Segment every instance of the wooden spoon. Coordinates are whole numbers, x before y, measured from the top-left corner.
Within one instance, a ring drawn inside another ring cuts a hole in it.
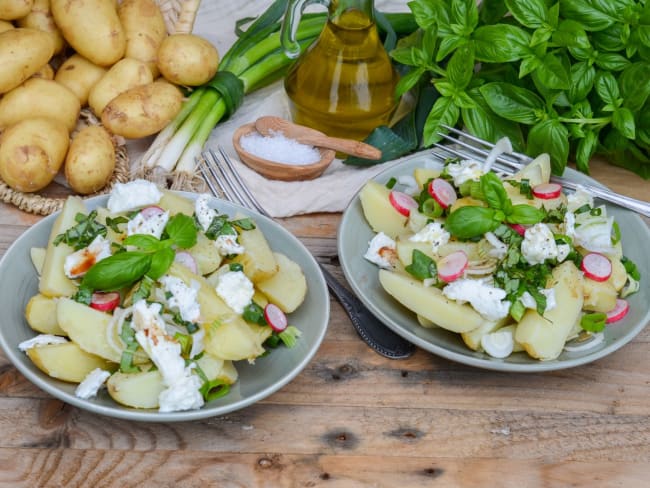
[[[293,123],[285,119],[274,116],[265,116],[258,118],[255,122],[255,127],[260,134],[268,136],[275,132],[283,133],[285,137],[295,140],[303,144],[332,149],[342,153],[367,159],[376,160],[380,159],[382,154],[380,150],[368,144],[356,140],[340,138],[330,137],[323,133],[311,128]]]

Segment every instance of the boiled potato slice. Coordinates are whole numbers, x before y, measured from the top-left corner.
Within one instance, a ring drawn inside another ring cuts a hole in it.
[[[502,326],[502,322],[487,321],[479,327],[471,331],[460,334],[463,341],[469,348],[475,351],[482,350],[481,344],[481,340],[484,335],[494,332]]]
[[[272,333],[271,327],[264,327],[247,323],[239,315],[232,314],[223,317],[208,327],[205,340],[205,351],[217,358],[227,360],[253,360],[264,352],[263,343]]]
[[[201,314],[201,321],[209,324],[223,316],[232,314],[232,310],[219,296],[216,292],[214,287],[203,277],[195,274],[190,270],[184,266],[177,264],[172,264],[168,272],[172,276],[182,279],[189,287],[193,281],[199,282],[200,286],[197,296],[197,300],[200,306]]]
[[[57,299],[45,296],[41,294],[37,294],[30,299],[26,307],[25,316],[27,321],[31,328],[44,334],[49,334],[63,336],[68,335],[59,326],[57,320]]]
[[[485,321],[470,305],[458,303],[445,297],[439,289],[434,287],[425,287],[422,282],[404,274],[389,271],[382,268],[379,272],[379,280],[383,288],[399,302],[418,315],[433,322],[437,325],[451,331],[461,333],[472,331],[483,325]]]
[[[159,395],[166,387],[163,385],[161,373],[157,370],[134,373],[127,373],[117,372],[109,377],[106,384],[109,395],[117,402],[123,405],[136,408],[157,408],[159,405]]]
[[[514,340],[522,345],[531,357],[543,360],[555,359],[561,353],[568,336],[575,324],[579,320],[583,304],[583,277],[581,273],[572,262],[568,261],[555,268],[552,273],[552,286],[555,291],[556,307],[540,316],[535,310],[527,310],[517,327]]]
[[[232,261],[243,265],[243,272],[253,283],[257,283],[273,276],[278,271],[278,264],[270,247],[264,235],[257,226],[255,229],[242,231],[239,236],[239,242],[245,249],[244,253],[236,256]],[[241,218],[241,216],[237,216],[234,218]]]
[[[382,232],[394,239],[398,235],[405,233],[408,218],[397,211],[390,202],[389,198],[390,190],[381,184],[371,180],[366,183],[359,194],[360,199],[364,215],[371,228],[377,233]]]
[[[64,381],[79,383],[92,371],[97,368],[104,370],[113,371],[117,365],[83,350],[76,343],[70,342],[59,344],[48,344],[30,348],[25,352],[36,366],[51,377]]]
[[[305,277],[299,265],[281,253],[274,252],[273,255],[278,265],[278,270],[276,274],[265,280],[256,283],[256,287],[273,303],[286,313],[290,313],[297,309],[304,300],[307,292],[307,285]]]
[[[617,292],[621,290],[627,281],[627,272],[622,262],[618,259],[611,260],[612,268],[612,273],[607,281],[612,284],[612,285]]]
[[[161,199],[158,203],[158,205],[165,210],[170,212],[170,215],[174,215],[178,213],[182,213],[189,216],[193,215],[195,208],[194,202],[185,197],[174,193],[168,190],[162,190],[163,195]]]
[[[57,319],[60,327],[65,331],[69,338],[80,346],[83,350],[113,362],[119,363],[122,355],[122,344],[116,328],[109,342],[108,331],[112,317],[111,315],[91,308],[68,298],[60,298],[57,305]],[[149,361],[145,353],[139,350],[134,354],[133,360],[135,364],[142,364]]]
[[[203,233],[199,232],[197,235],[197,242],[193,247],[187,250],[193,257],[197,265],[199,274],[202,275],[206,275],[213,272],[221,265],[223,258],[213,241],[206,237]]]
[[[551,167],[550,156],[545,153],[540,155],[531,162],[509,178],[520,182],[523,179],[528,179],[531,187],[544,183],[548,183],[550,181],[551,171]]]
[[[418,250],[433,259],[434,259],[434,255],[431,243],[427,242],[415,242],[410,240],[408,236],[399,236],[396,240],[396,252],[401,263],[406,267],[412,263],[413,250]]]
[[[204,353],[196,362],[209,380],[220,380],[227,384],[232,384],[237,380],[238,374],[234,366],[231,361],[217,358],[208,353]]]
[[[609,312],[615,308],[618,295],[617,290],[611,282],[607,281],[599,282],[586,278],[583,282],[583,294],[584,298],[583,309],[588,311],[599,312]]]
[[[57,236],[76,224],[75,217],[77,213],[87,213],[86,208],[81,198],[73,196],[68,198],[65,202],[61,212],[55,221],[51,231],[48,245],[43,265],[42,273],[39,282],[39,292],[47,296],[72,296],[77,290],[77,285],[64,274],[64,265],[66,257],[73,252],[72,248],[66,244],[62,243],[55,247],[52,243]]]
[[[46,253],[46,249],[39,247],[31,247],[30,250],[30,257],[36,271],[40,275],[42,271]]]
[[[429,180],[434,179],[440,176],[441,171],[436,169],[424,168],[416,168],[413,174],[416,181],[420,189],[422,189],[424,184],[426,184]]]

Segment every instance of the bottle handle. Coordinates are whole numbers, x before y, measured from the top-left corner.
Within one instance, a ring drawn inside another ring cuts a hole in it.
[[[301,51],[300,45],[296,39],[297,32],[304,8],[312,4],[320,4],[328,8],[331,0],[289,0],[281,28],[281,44],[287,57],[294,59],[300,55]]]

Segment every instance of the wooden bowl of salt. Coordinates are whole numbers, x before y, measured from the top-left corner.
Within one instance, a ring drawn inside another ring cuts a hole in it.
[[[256,129],[255,122],[238,127],[233,136],[233,145],[242,162],[263,176],[269,179],[288,181],[310,180],[320,176],[332,162],[336,154],[334,150],[304,144],[290,138],[279,132],[273,132],[265,136]]]

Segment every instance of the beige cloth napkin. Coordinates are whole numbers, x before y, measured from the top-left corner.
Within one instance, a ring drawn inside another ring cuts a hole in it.
[[[267,179],[249,168],[239,160],[232,144],[232,135],[239,126],[255,121],[259,117],[265,115],[275,115],[291,120],[288,101],[281,82],[276,83],[246,96],[242,105],[231,119],[219,124],[212,133],[205,147],[215,150],[219,145],[230,155],[240,174],[262,206],[274,217],[283,217],[320,212],[339,212],[344,210],[352,198],[363,185],[367,181],[382,171],[414,156],[412,156],[368,167],[358,167],[345,165],[339,159],[335,159],[328,169],[318,178],[306,181],[288,182]]]

